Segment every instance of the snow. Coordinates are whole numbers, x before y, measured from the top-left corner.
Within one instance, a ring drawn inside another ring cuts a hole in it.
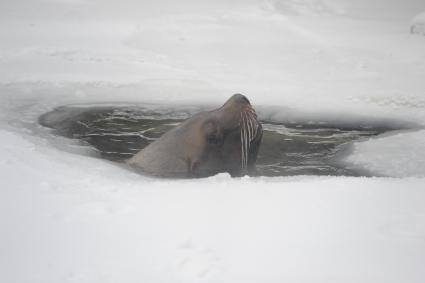
[[[114,1],[37,0],[0,3],[0,225],[0,282],[379,282],[422,282],[424,277],[425,233],[424,183],[425,173],[425,79],[425,38],[409,35],[406,25],[420,3],[415,0],[404,1],[402,10],[396,1],[386,1],[387,9],[367,9],[380,6],[382,1],[358,1],[354,4],[343,1],[184,1],[180,2]],[[110,162],[96,158],[94,152],[75,141],[52,136],[49,130],[37,124],[38,116],[58,106],[77,103],[164,103],[170,105],[205,104],[217,106],[235,92],[246,93],[263,118],[281,121],[291,119],[347,121],[379,121],[411,127],[408,131],[391,132],[373,139],[356,142],[343,162],[383,177],[366,178],[328,177],[231,178],[225,174],[199,180],[162,180],[139,175]]]
[[[424,23],[425,21],[425,12],[424,12],[422,13],[421,13],[414,17],[413,21],[411,22],[416,23]]]
[[[411,25],[411,33],[414,34],[418,34],[425,35],[425,12],[422,13],[413,18]]]
[[[344,160],[352,163],[384,176],[405,177],[416,176],[425,177],[425,152],[417,149],[421,148],[425,140],[425,130],[412,133],[399,132],[386,137],[381,137],[364,142],[356,143],[355,142],[353,152]]]
[[[38,141],[28,142],[21,135],[0,131],[7,145],[1,148],[2,191],[0,220],[2,224],[1,257],[2,281],[7,282],[197,282],[256,282],[263,280],[268,282],[297,281],[327,282],[331,281],[368,282],[421,282],[423,275],[425,217],[423,179],[414,178],[404,179],[311,177],[234,179],[225,174],[202,180],[170,181],[143,177],[98,159],[63,153]]]

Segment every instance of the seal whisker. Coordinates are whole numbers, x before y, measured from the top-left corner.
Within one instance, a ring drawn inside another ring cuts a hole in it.
[[[251,107],[247,107],[241,113],[239,126],[240,124],[241,138],[241,163],[242,169],[246,168],[248,164],[249,158],[249,152],[251,145],[258,133],[258,125],[257,116],[255,112]]]
[[[248,120],[244,112],[243,118],[244,117],[243,122],[244,120],[243,127],[243,131],[244,135],[243,138],[244,156],[243,161],[243,167],[241,168],[246,168],[247,166],[248,161],[249,145],[249,135],[248,124]]]
[[[251,113],[247,113],[248,127],[250,131],[251,135],[250,138],[250,142],[251,142],[254,135],[254,128],[253,126]]]
[[[255,121],[252,115],[251,117],[250,115],[249,120],[249,121],[252,133],[251,141],[251,143],[256,135],[256,128],[254,127],[255,123]]]
[[[249,113],[252,114],[256,119],[256,114],[254,110],[253,110],[251,106],[250,108],[248,108]]]
[[[244,124],[244,134],[245,132],[244,139],[245,154],[244,158],[244,168],[248,167],[247,166],[248,161],[249,145],[249,139],[248,122],[246,115],[244,118],[245,123]]]
[[[244,168],[245,164],[245,142],[244,138],[245,134],[244,123],[244,116],[242,112],[241,115],[240,127],[241,139],[241,165],[242,169]]]
[[[241,112],[240,117],[239,125],[240,129],[240,133],[241,149],[241,162],[243,166],[243,158],[244,152],[242,144],[243,138],[243,129],[242,131],[243,117]]]
[[[248,140],[248,147],[252,139],[252,131],[250,119],[248,114],[247,116],[247,120],[246,118],[247,124]]]
[[[254,116],[250,116],[250,123],[253,133],[253,134],[251,142],[254,139],[257,134],[258,128],[258,123]]]

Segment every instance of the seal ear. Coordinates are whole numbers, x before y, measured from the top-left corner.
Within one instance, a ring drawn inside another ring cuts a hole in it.
[[[220,127],[216,121],[212,120],[207,120],[203,125],[203,130],[205,134],[205,138],[207,143],[210,145],[215,145],[213,146],[221,145],[223,142],[223,135],[221,130]]]

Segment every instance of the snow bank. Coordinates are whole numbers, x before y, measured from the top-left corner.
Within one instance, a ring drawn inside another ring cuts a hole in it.
[[[79,156],[62,152],[33,137],[2,130],[0,136],[5,145],[0,148],[1,195],[0,202],[2,232],[0,243],[0,277],[3,282],[169,282],[283,282],[342,282],[422,282],[424,275],[422,264],[425,259],[425,219],[423,179],[341,178],[317,177],[233,179],[225,174],[202,180],[172,181],[151,179],[135,174],[99,159]]]
[[[284,15],[336,15],[345,13],[345,5],[341,1],[323,0],[267,0],[264,5],[265,9],[270,11],[274,11],[278,13],[282,13]]]
[[[346,161],[361,167],[385,176],[406,177],[412,176],[425,177],[425,151],[417,150],[424,144],[425,138],[425,130],[415,132],[401,132],[384,137],[369,140],[366,142],[355,143],[353,151],[346,159]]]
[[[415,17],[412,21],[414,23],[424,23],[425,21],[425,12],[424,12],[422,13],[421,13],[416,16]]]
[[[418,34],[425,35],[425,12],[418,15],[412,20],[411,27],[411,33],[414,34]]]

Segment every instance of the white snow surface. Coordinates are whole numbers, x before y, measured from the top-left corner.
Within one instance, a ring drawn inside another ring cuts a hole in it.
[[[36,0],[0,3],[0,242],[0,282],[248,282],[423,282],[425,255],[425,130],[425,38],[411,35],[406,27],[411,15],[392,17],[400,11],[418,14],[411,9],[400,9],[396,1],[387,1],[387,9],[376,10],[374,18],[356,16],[383,1],[366,1],[362,9],[345,1],[190,1],[129,1]],[[58,106],[76,103],[154,102],[171,105],[202,104],[219,105],[236,91],[247,95],[262,116],[278,121],[294,117],[310,120],[370,120],[391,119],[413,129],[390,133],[354,144],[344,163],[369,170],[380,178],[325,177],[231,178],[225,174],[199,180],[162,180],[139,175],[115,164],[93,157],[93,151],[75,141],[55,136],[37,123],[38,116]],[[402,3],[415,7],[419,2],[410,0]]]
[[[358,142],[354,143],[354,148],[352,154],[346,158],[346,161],[360,165],[364,168],[382,175],[387,176],[401,177],[410,176],[416,176],[425,177],[425,151],[417,150],[422,147],[425,140],[425,130],[407,133],[401,132],[389,136],[372,139],[366,142]],[[401,146],[406,146],[404,150],[400,150]]]
[[[425,22],[425,12],[423,12],[414,17],[413,21],[411,22],[415,23],[419,23],[424,24]]]
[[[411,26],[411,33],[415,34],[424,35],[425,35],[425,12],[422,13],[413,18]]]
[[[1,150],[2,191],[0,219],[2,226],[0,266],[2,282],[280,282],[284,281],[309,282],[422,282],[425,245],[425,217],[423,179],[303,177],[283,178],[249,178],[233,179],[225,174],[202,180],[190,180],[182,181],[145,178],[98,159],[69,154],[45,145],[43,139],[25,140],[21,135],[1,130],[1,135],[5,143]]]

